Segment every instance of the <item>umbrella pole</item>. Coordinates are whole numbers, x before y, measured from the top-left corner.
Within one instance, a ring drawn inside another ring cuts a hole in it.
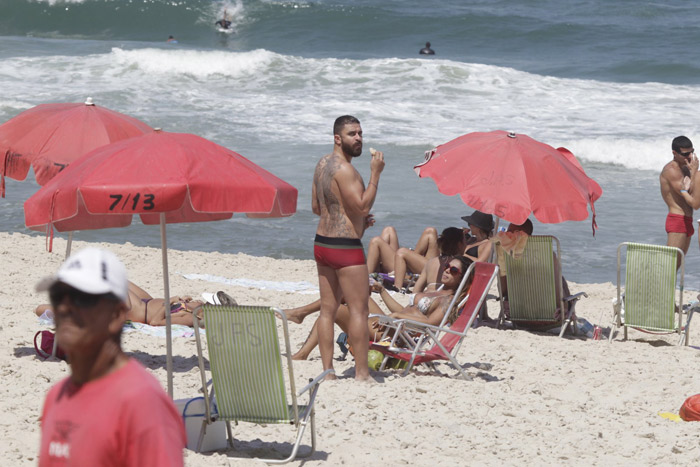
[[[165,213],[160,213],[160,224],[162,251],[163,274],[164,286],[164,291],[166,326],[166,357],[167,383],[168,395],[173,399],[173,362],[172,351],[171,328],[171,320],[169,304],[170,304],[169,277],[167,255],[167,245],[165,219]]]
[[[496,250],[495,246],[491,249],[491,254],[488,262],[491,263],[495,264],[497,262],[496,259]],[[499,231],[500,217],[496,216],[495,216],[496,219],[493,234],[495,236],[497,235]]]
[[[65,255],[66,259],[70,256],[71,250],[72,245],[73,231],[70,231],[68,235],[66,250],[66,254]]]

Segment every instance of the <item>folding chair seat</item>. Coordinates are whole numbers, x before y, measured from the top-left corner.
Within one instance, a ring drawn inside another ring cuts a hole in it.
[[[619,326],[624,328],[624,339],[628,338],[628,327],[645,332],[659,334],[677,333],[679,337],[678,344],[688,345],[689,327],[693,312],[692,307],[688,312],[685,327],[683,324],[684,254],[679,248],[664,246],[626,242],[619,245],[617,256],[617,295],[613,302],[613,321],[609,339],[610,343]],[[623,251],[625,255],[625,285],[623,294],[621,281],[622,259]]]
[[[229,444],[232,448],[232,434],[230,422],[247,422],[261,424],[290,424],[296,426],[297,434],[290,456],[285,459],[259,459],[268,463],[285,463],[299,457],[309,457],[315,450],[316,444],[314,414],[314,405],[320,383],[332,370],[327,370],[315,378],[297,394],[295,384],[286,316],[281,310],[269,307],[202,305],[212,381],[212,390],[208,393],[202,346],[196,309],[194,315],[194,325],[205,406],[205,416],[200,433],[197,450],[200,450],[207,425],[216,421],[226,421]],[[280,350],[276,318],[281,320],[285,344],[289,383],[289,394],[285,385],[282,356]],[[304,456],[297,454],[306,427],[310,421],[311,451]],[[309,400],[307,405],[298,404],[297,397],[308,392]]]
[[[587,296],[585,292],[564,296],[561,267],[555,267],[555,261],[561,261],[560,241],[554,236],[529,236],[521,257],[517,258],[507,253],[502,253],[505,265],[504,271],[506,276],[508,309],[507,315],[504,294],[501,294],[501,313],[499,317],[499,326],[503,325],[505,321],[510,321],[516,326],[543,328],[561,326],[559,337],[563,336],[566,329],[575,317],[575,304],[582,296]]]

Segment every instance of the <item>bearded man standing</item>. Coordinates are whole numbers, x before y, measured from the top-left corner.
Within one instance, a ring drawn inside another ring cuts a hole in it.
[[[370,212],[376,198],[380,175],[384,167],[383,152],[371,150],[372,156],[370,164],[371,174],[366,188],[361,176],[352,164],[352,159],[361,155],[363,140],[362,128],[357,118],[347,115],[336,118],[333,129],[334,137],[333,152],[321,158],[315,169],[312,190],[312,211],[320,217],[314,244],[314,256],[317,263],[321,304],[318,326],[319,348],[324,370],[333,368],[334,332],[335,315],[342,298],[347,303],[350,312],[349,341],[354,350],[355,362],[355,379],[363,381],[370,379],[367,359],[369,338],[367,325],[369,288],[368,283],[368,271],[361,239],[366,228],[375,223]],[[327,377],[333,380],[336,375],[332,374]]]

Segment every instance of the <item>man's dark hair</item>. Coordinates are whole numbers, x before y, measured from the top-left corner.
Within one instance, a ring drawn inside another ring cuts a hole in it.
[[[333,130],[333,135],[339,135],[343,127],[347,124],[360,124],[359,120],[353,116],[348,115],[344,115],[337,118],[334,123]]]
[[[430,42],[426,42],[425,46],[426,48],[430,48],[431,47],[431,43]]]
[[[672,150],[678,153],[681,148],[690,148],[694,147],[690,139],[685,136],[679,136],[675,138],[674,138],[672,142]]]
[[[459,246],[465,237],[464,231],[460,228],[454,227],[445,228],[437,239],[437,246],[443,255],[455,256],[461,253]]]

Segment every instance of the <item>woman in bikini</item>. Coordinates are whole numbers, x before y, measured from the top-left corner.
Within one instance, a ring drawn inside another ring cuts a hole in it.
[[[463,257],[458,257],[451,260],[448,266],[443,273],[441,280],[444,286],[440,291],[414,294],[409,305],[405,307],[392,298],[379,282],[374,285],[390,312],[388,316],[399,319],[406,318],[434,325],[440,324],[459,285],[471,261]],[[291,357],[296,360],[305,360],[313,349],[318,345],[318,337],[315,323],[311,332],[299,351]],[[336,315],[336,323],[345,333],[348,329],[349,319],[349,311],[346,305],[341,305]],[[368,325],[371,340],[375,340],[381,336],[381,330],[377,318],[369,318]],[[374,301],[370,299],[370,314],[385,314],[382,310]],[[472,278],[471,277],[458,300],[462,300],[469,292]],[[448,319],[450,324],[456,320],[458,311],[455,307]]]
[[[144,290],[133,283],[129,282],[129,300],[127,304],[130,308],[126,319],[136,322],[144,323],[154,326],[164,326],[166,323],[166,314],[165,300],[161,298],[154,298]],[[194,300],[189,296],[174,296],[170,298],[170,306],[168,307],[171,317],[171,323],[193,326],[193,319],[192,314],[195,309],[205,303],[200,300]],[[198,316],[201,320],[201,309]]]
[[[128,292],[129,296],[127,303],[129,308],[126,319],[135,322],[144,323],[153,326],[163,326],[166,324],[164,299],[158,298],[154,298],[144,290],[133,283],[129,282]],[[194,300],[188,296],[175,296],[170,298],[170,303],[171,323],[193,326],[193,319],[192,314],[193,310],[205,303],[199,300]],[[46,314],[47,317],[53,318],[53,314],[51,310],[51,305],[47,304],[37,306],[35,313],[39,316]],[[197,315],[201,318],[201,313]]]

